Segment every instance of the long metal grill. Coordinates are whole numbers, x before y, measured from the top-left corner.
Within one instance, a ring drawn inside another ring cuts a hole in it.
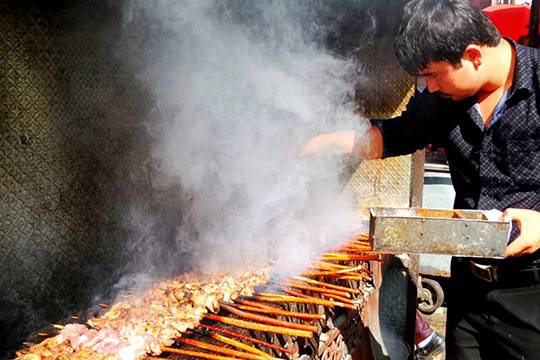
[[[74,323],[56,327],[61,330],[59,334],[18,352],[18,358],[23,360],[52,359],[122,359],[148,357],[227,359],[239,358],[247,359],[294,358],[334,359],[340,358],[354,350],[362,341],[360,312],[372,289],[369,262],[380,260],[379,255],[368,252],[370,248],[366,235],[360,235],[334,251],[322,254],[311,266],[298,276],[282,279],[267,279],[263,271],[249,272],[235,278],[225,276],[206,282],[187,282],[180,278],[158,284],[137,301],[117,303],[102,316],[88,320],[87,325]],[[46,338],[50,334],[40,334]]]

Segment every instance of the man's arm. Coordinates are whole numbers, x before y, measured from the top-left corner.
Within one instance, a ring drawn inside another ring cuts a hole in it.
[[[512,220],[516,222],[521,232],[521,234],[506,248],[506,257],[512,257],[525,255],[535,253],[540,247],[540,212],[534,210],[509,208],[505,210],[502,216],[501,215],[502,220],[507,221]]]
[[[326,133],[318,135],[312,138],[303,149],[302,154],[303,156],[316,154],[322,152],[336,152],[340,154],[352,156],[362,160],[375,159],[381,159],[383,152],[383,138],[380,129],[375,126],[371,126],[365,133],[358,136],[355,130]]]

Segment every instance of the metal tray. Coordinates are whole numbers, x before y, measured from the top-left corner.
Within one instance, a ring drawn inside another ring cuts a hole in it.
[[[510,222],[489,221],[482,211],[472,210],[448,210],[417,208],[370,208],[370,239],[373,251],[385,253],[416,253],[439,254],[479,257],[504,257],[510,226]]]

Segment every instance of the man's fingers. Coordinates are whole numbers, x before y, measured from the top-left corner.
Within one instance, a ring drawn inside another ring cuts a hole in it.
[[[505,253],[505,257],[511,257],[516,256],[519,250],[518,244],[519,245],[518,239],[519,241],[520,237],[519,237],[511,243],[511,244],[507,246]]]

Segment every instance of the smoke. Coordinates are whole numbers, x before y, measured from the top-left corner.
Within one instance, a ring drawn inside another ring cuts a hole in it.
[[[191,264],[201,264],[210,271],[244,267],[272,265],[284,271],[294,271],[307,265],[315,255],[347,238],[359,226],[353,204],[342,192],[343,185],[339,176],[347,165],[346,159],[333,153],[304,159],[299,156],[303,145],[315,134],[332,130],[365,129],[367,123],[355,114],[354,87],[358,65],[353,56],[339,51],[338,43],[331,52],[328,47],[340,19],[352,7],[359,9],[358,2],[342,2],[340,11],[333,4],[321,1],[227,1],[205,0],[163,1],[133,0],[126,8],[124,30],[127,42],[136,46],[132,63],[139,77],[149,88],[156,105],[148,124],[148,131],[153,141],[152,162],[156,176],[152,179],[155,189],[176,188],[184,193],[183,216],[179,218],[175,236],[177,248],[184,249]],[[365,31],[357,33],[359,41],[368,39],[375,23],[368,17],[358,18],[365,26]],[[143,229],[138,216],[136,223]]]

